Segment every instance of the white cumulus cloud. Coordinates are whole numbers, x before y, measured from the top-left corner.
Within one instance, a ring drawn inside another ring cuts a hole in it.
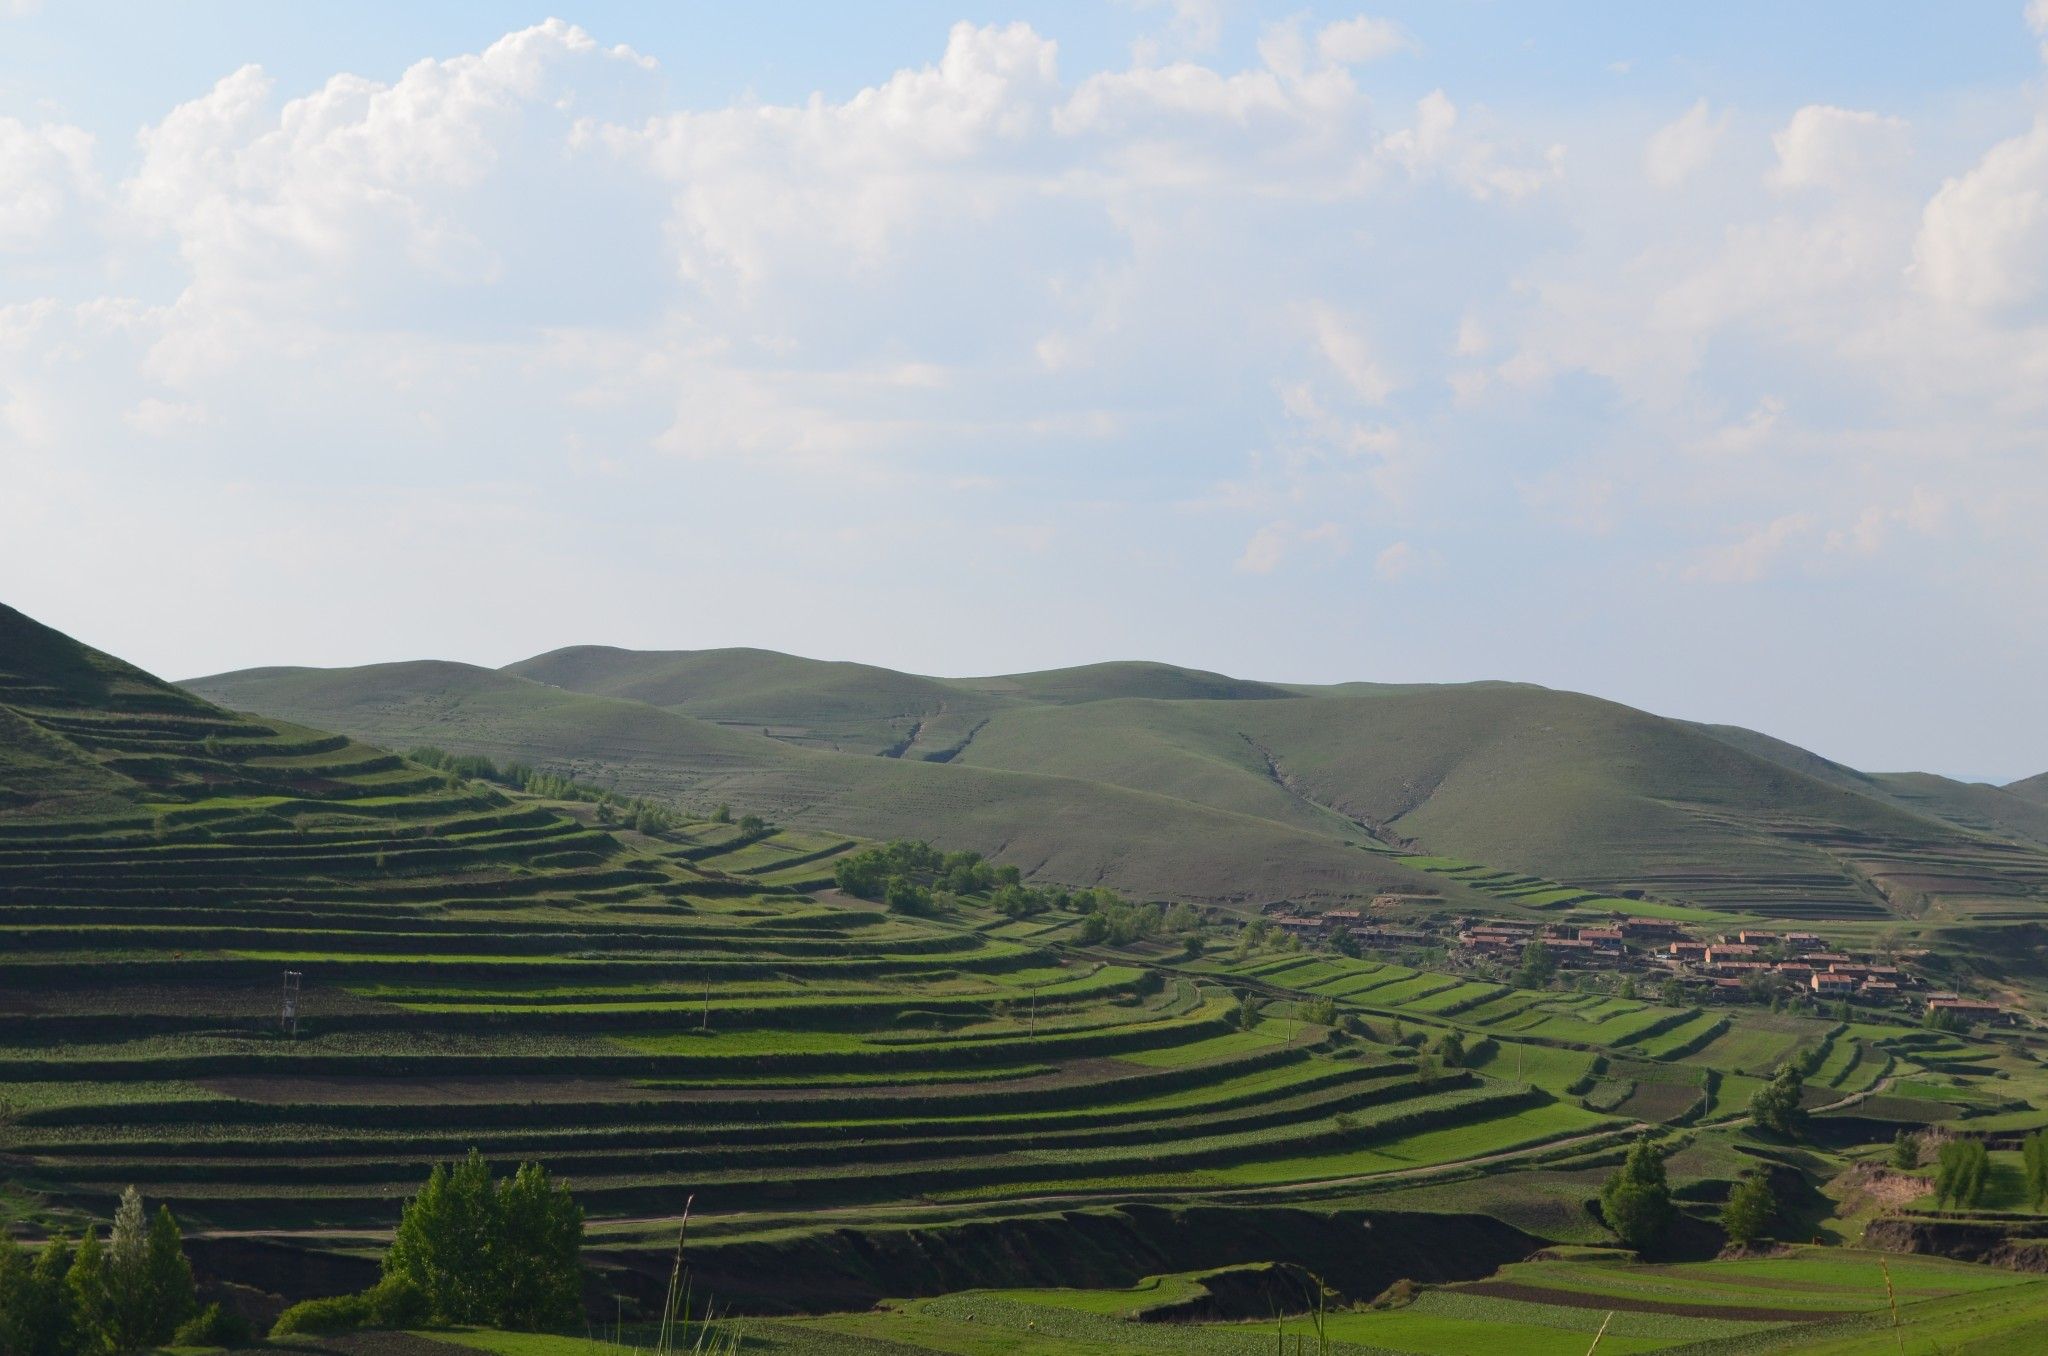
[[[1705,99],[1701,99],[1679,118],[1657,130],[1650,138],[1645,149],[1645,173],[1652,183],[1660,187],[1673,187],[1684,182],[1707,164],[1725,135],[1729,121],[1728,114],[1714,115]]]

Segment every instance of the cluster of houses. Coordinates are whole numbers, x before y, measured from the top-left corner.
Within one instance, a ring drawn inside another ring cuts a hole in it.
[[[1707,940],[1696,938],[1675,920],[1645,917],[1620,918],[1610,924],[1582,926],[1466,916],[1449,923],[1393,927],[1360,910],[1338,910],[1316,915],[1289,912],[1268,918],[1271,927],[1311,944],[1332,941],[1342,932],[1350,946],[1365,950],[1400,950],[1440,946],[1461,957],[1516,964],[1536,941],[1559,968],[1629,970],[1677,981],[1707,997],[1736,997],[1750,991],[1761,976],[1779,990],[1802,989],[1821,999],[1895,1006],[1920,996],[1928,1012],[1948,1012],[1967,1021],[2000,1021],[2008,1015],[1998,1005],[1965,998],[1951,992],[1925,992],[1912,971],[1890,961],[1831,950],[1824,938],[1812,932],[1744,929]],[[1907,960],[1926,953],[1908,951],[1899,958]]]

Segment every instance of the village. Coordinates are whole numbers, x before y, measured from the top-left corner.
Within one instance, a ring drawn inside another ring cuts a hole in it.
[[[1609,924],[1544,923],[1469,915],[1390,926],[1364,911],[1339,909],[1316,914],[1277,911],[1265,920],[1269,927],[1302,943],[1352,953],[1442,951],[1445,966],[1491,976],[1522,967],[1533,952],[1555,969],[1631,977],[1636,984],[1685,1001],[1798,1001],[1912,1010],[1917,1018],[1973,1023],[2007,1023],[2015,1016],[1999,1005],[1931,986],[1914,968],[1928,953],[1914,949],[1872,954],[1833,949],[1827,939],[1810,931],[1777,931],[1746,928],[1702,938],[1675,919],[1621,916]]]

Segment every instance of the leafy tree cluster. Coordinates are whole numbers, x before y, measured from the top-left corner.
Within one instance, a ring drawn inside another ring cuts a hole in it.
[[[1895,1170],[1908,1171],[1918,1166],[1920,1144],[1919,1137],[1902,1128],[1896,1131],[1890,1155],[1890,1164]]]
[[[1527,989],[1546,989],[1556,975],[1557,965],[1547,946],[1539,939],[1532,938],[1525,946],[1520,965],[1514,974],[1513,981],[1516,986]]]
[[[1020,874],[1015,867],[995,867],[973,852],[944,853],[923,842],[897,840],[844,856],[834,865],[835,880],[840,889],[857,897],[886,902],[892,910],[916,914],[929,913],[942,901],[941,896],[989,893],[1011,886],[1021,891]],[[1022,902],[1012,900],[1007,911],[1022,917]]]
[[[1603,1219],[1625,1246],[1641,1250],[1657,1242],[1669,1226],[1674,1213],[1662,1156],[1647,1134],[1631,1145],[1625,1160],[1603,1186],[1600,1197]]]
[[[1968,1022],[1960,1015],[1951,1009],[1930,1009],[1923,1018],[1922,1025],[1929,1030],[1947,1034],[1965,1034],[1969,1028]]]
[[[488,781],[537,796],[597,804],[604,823],[621,823],[643,833],[661,833],[675,828],[680,819],[669,807],[639,798],[628,798],[611,791],[540,770],[520,761],[500,766],[485,756],[452,754],[430,745],[411,749],[406,756],[413,761],[460,778]]]
[[[2048,1130],[2040,1130],[2024,1138],[2022,1142],[2023,1167],[2029,1200],[2035,1209],[2040,1209],[2048,1200]]]
[[[1792,1060],[1782,1066],[1772,1080],[1753,1095],[1750,1106],[1751,1115],[1757,1126],[1788,1138],[1798,1138],[1805,1128],[1806,1113],[1801,1104],[1805,1072],[1800,1061]]]
[[[986,896],[992,907],[1009,917],[1022,918],[1058,910],[1084,915],[1081,941],[1123,944],[1160,932],[1193,933],[1201,924],[1196,912],[1184,904],[1165,911],[1156,906],[1133,904],[1105,888],[1073,890],[1025,885],[1017,866],[993,864],[974,851],[946,853],[919,841],[896,840],[844,856],[833,867],[838,888],[858,897],[884,902],[894,911],[916,914],[931,913],[959,896]]]
[[[1778,1203],[1765,1172],[1757,1171],[1744,1176],[1733,1190],[1721,1213],[1722,1226],[1731,1240],[1740,1244],[1748,1244],[1766,1235],[1778,1216]]]
[[[8,1356],[116,1356],[186,1339],[203,1339],[218,1329],[239,1340],[216,1307],[203,1316],[197,1310],[193,1279],[176,1221],[166,1206],[151,1218],[133,1187],[124,1192],[104,1243],[92,1227],[76,1245],[62,1235],[51,1237],[33,1257],[7,1236],[0,1233],[0,1352]]]
[[[522,1163],[510,1177],[494,1181],[489,1164],[474,1149],[463,1163],[436,1165],[420,1193],[406,1204],[396,1234],[384,1257],[379,1285],[359,1294],[309,1301],[285,1311],[272,1334],[314,1333],[370,1327],[476,1324],[520,1331],[539,1331],[574,1326],[581,1318],[583,1209],[538,1163]]]
[[[1157,934],[1165,925],[1165,912],[1157,906],[1132,902],[1112,896],[1106,900],[1092,900],[1093,907],[1086,910],[1078,938],[1085,944],[1102,943],[1120,946]]]
[[[1943,1144],[1939,1152],[1934,1182],[1937,1202],[1965,1209],[1973,1208],[1981,1201],[1989,1173],[1989,1155],[1982,1141],[1974,1139],[1956,1139]]]

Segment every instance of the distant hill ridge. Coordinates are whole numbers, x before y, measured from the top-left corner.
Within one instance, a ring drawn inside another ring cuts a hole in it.
[[[722,799],[791,822],[868,836],[914,836],[991,853],[1057,880],[1242,905],[1277,899],[1356,899],[1380,890],[1461,893],[1456,881],[1408,869],[1398,853],[1433,852],[1593,888],[1814,917],[1874,917],[1935,907],[2024,913],[2048,895],[2048,819],[2043,802],[2012,790],[1906,775],[1865,774],[1757,732],[1671,720],[1588,696],[1517,683],[1280,685],[1144,661],[952,680],[758,650],[642,651],[582,645],[490,670],[424,663],[351,670],[255,670],[191,680],[194,691],[240,709],[275,713],[395,746],[421,742],[545,763],[640,794]]]

